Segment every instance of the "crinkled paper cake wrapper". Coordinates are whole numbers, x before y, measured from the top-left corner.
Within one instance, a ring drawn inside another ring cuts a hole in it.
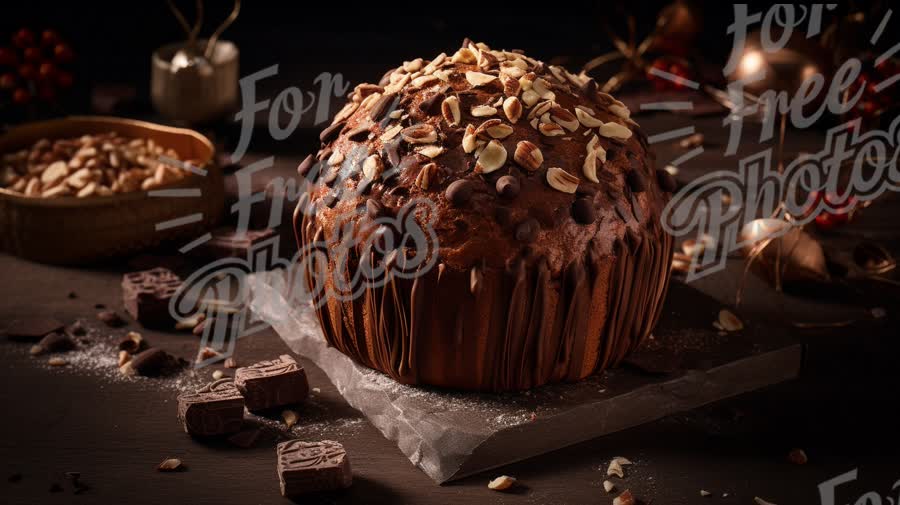
[[[308,358],[323,369],[343,397],[389,439],[395,441],[407,458],[439,484],[525,459],[796,377],[802,361],[802,347],[791,342],[785,331],[751,325],[739,334],[719,335],[709,324],[720,307],[714,300],[683,284],[673,283],[664,313],[648,352],[632,361],[643,372],[631,367],[615,370],[579,383],[547,386],[528,392],[509,394],[465,393],[401,385],[381,373],[359,365],[325,343],[310,305],[290,306],[273,286],[271,275],[255,274],[249,279],[253,294],[251,306],[255,316],[270,324],[293,351]]]

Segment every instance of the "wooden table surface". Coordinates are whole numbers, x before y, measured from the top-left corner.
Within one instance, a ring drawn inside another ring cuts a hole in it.
[[[114,372],[110,355],[91,361],[84,354],[68,367],[50,368],[44,358],[30,358],[27,345],[0,339],[0,403],[0,468],[9,477],[0,483],[0,502],[14,504],[63,503],[131,504],[136,503],[282,504],[275,472],[274,442],[279,437],[340,440],[349,449],[355,482],[348,491],[306,498],[300,503],[526,504],[608,504],[613,498],[602,490],[606,465],[613,456],[625,456],[634,461],[616,487],[630,490],[645,503],[671,505],[701,503],[752,504],[755,495],[781,505],[820,504],[818,484],[857,468],[858,480],[839,486],[836,503],[853,503],[867,491],[897,498],[891,487],[900,477],[896,408],[898,393],[896,314],[900,307],[897,287],[865,285],[814,300],[801,296],[777,295],[754,277],[749,284],[743,316],[782,320],[836,320],[882,306],[889,316],[840,329],[796,335],[806,346],[806,367],[800,379],[578,445],[443,486],[436,485],[342,400],[320,369],[302,359],[316,392],[300,415],[305,419],[288,435],[272,421],[260,422],[265,434],[255,447],[243,449],[225,444],[198,443],[183,433],[174,413],[178,386],[173,379],[122,379]],[[197,352],[198,340],[189,334],[162,333],[140,329],[134,322],[124,329],[103,329],[95,319],[97,303],[122,311],[119,283],[126,264],[80,269],[45,266],[0,254],[0,329],[17,316],[49,314],[67,323],[82,318],[103,331],[95,339],[110,343],[130,329],[141,331],[149,341],[189,360]],[[271,330],[238,340],[236,356],[240,364],[273,357],[288,350]],[[702,290],[729,304],[739,278],[740,262],[731,262],[728,271],[695,283]],[[859,229],[882,230],[897,214],[896,198],[870,210]],[[521,484],[508,494],[487,490],[487,480],[501,474],[516,476]],[[719,119],[692,120],[712,144],[724,141]],[[184,473],[158,473],[155,466],[167,457],[180,457],[189,468]],[[664,116],[641,121],[653,133],[664,131],[684,119]],[[793,447],[804,448],[811,460],[804,467],[787,463],[784,456]],[[89,489],[75,496],[63,473],[80,472]],[[898,253],[896,227],[878,236]],[[696,160],[686,174],[702,173],[715,159]],[[287,172],[296,159],[285,155],[278,165]],[[807,133],[798,143],[816,144],[816,136]],[[62,484],[63,492],[50,492],[53,483]],[[700,498],[700,489],[712,491],[713,497]],[[661,161],[675,151],[660,149]],[[196,372],[208,376],[213,368]],[[790,145],[798,151],[809,147]]]

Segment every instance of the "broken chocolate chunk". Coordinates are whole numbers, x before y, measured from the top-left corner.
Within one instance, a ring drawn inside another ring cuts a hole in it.
[[[243,398],[231,379],[223,378],[205,386],[194,393],[183,394],[178,396],[178,418],[183,424],[185,432],[193,436],[204,437],[236,433],[242,429],[244,404]]]
[[[126,311],[143,326],[150,328],[161,328],[170,329],[174,326],[175,321],[169,310],[169,303],[182,284],[182,280],[171,271],[165,268],[156,268],[148,270],[128,273],[123,276],[122,285],[123,303]]]
[[[30,354],[35,356],[55,352],[62,352],[74,349],[76,346],[75,342],[66,334],[61,332],[53,332],[48,334],[30,349]]]
[[[290,355],[283,355],[275,360],[261,362],[245,367],[238,368],[235,373],[234,383],[244,397],[247,408],[252,411],[262,410],[301,402],[307,397],[309,388],[305,371]]]
[[[277,445],[277,469],[282,496],[293,497],[308,493],[335,490],[349,487],[352,483],[352,476],[349,459],[345,449],[340,443],[334,441],[306,442],[298,440],[291,440]]]
[[[102,322],[108,326],[112,328],[124,327],[128,323],[120,317],[115,311],[104,310],[97,314],[97,318]]]

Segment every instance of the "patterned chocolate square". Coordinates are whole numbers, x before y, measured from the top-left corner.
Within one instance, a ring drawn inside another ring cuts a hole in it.
[[[170,270],[163,268],[155,268],[150,270],[128,273],[123,276],[122,286],[123,300],[126,311],[141,324],[146,327],[150,327],[171,329],[174,324],[174,319],[169,312],[169,302],[182,284],[182,280]]]
[[[230,379],[221,379],[205,386],[194,393],[183,394],[178,396],[178,418],[183,424],[185,431],[194,436],[203,437],[235,433],[241,430],[243,422],[244,405],[243,398]]]
[[[275,360],[261,362],[245,367],[236,369],[234,384],[244,397],[247,408],[252,411],[262,410],[301,402],[307,397],[309,390],[307,378],[304,370],[290,355],[283,355]]]
[[[335,490],[349,487],[352,483],[352,476],[349,459],[345,450],[341,444],[335,441],[305,442],[297,439],[281,443],[277,447],[277,469],[282,495],[286,497],[293,497],[308,493]]]

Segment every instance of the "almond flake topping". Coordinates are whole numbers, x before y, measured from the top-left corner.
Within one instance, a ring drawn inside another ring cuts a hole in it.
[[[459,125],[461,118],[460,103],[458,97],[454,96],[448,96],[443,100],[441,107],[442,115],[449,126],[456,127]]]
[[[500,168],[505,164],[507,157],[507,151],[499,141],[495,140],[491,140],[480,152],[475,168],[476,173],[490,173]]]
[[[518,98],[514,96],[508,96],[503,103],[503,109],[508,120],[512,123],[516,123],[520,119],[523,109],[522,105]]]
[[[498,78],[495,76],[479,72],[471,71],[467,71],[465,74],[466,79],[473,87],[477,87],[485,85],[494,81]]]
[[[471,115],[475,117],[487,117],[492,116],[497,114],[497,109],[493,107],[486,105],[478,105],[471,108]]]
[[[550,167],[547,171],[546,178],[549,185],[555,189],[562,192],[572,194],[576,192],[579,182],[580,182],[578,178],[562,169],[557,167]]]
[[[465,132],[462,141],[462,146],[466,154],[474,152],[477,147],[476,139],[477,140],[475,127],[471,124],[467,124]]]
[[[601,120],[588,113],[584,108],[580,107],[576,107],[575,114],[579,122],[584,126],[588,128],[600,127],[606,124]]]
[[[601,136],[623,140],[629,139],[632,135],[632,131],[623,125],[613,122],[608,122],[599,127],[598,131]]]
[[[416,144],[429,144],[435,142],[437,139],[437,133],[434,127],[426,123],[421,123],[405,128],[400,132],[403,139],[409,143]]]

